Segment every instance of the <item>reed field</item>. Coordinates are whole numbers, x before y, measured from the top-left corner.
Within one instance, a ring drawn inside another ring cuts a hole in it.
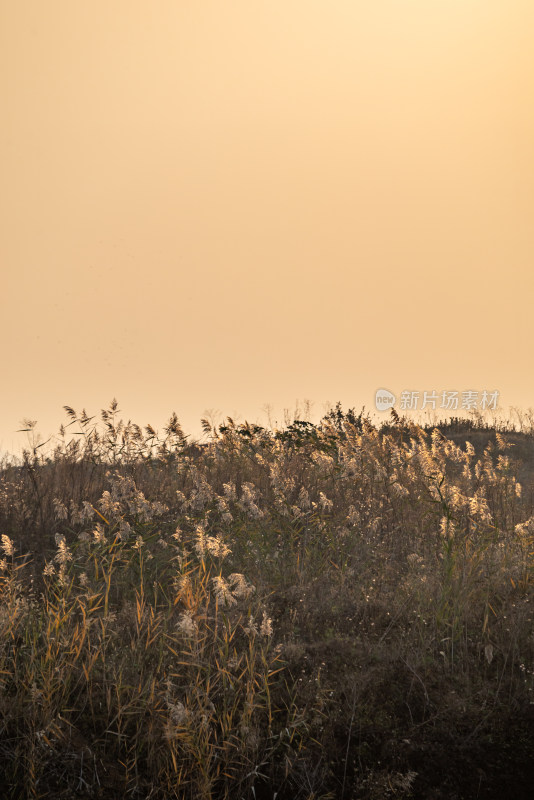
[[[492,427],[479,420],[451,420],[424,428],[392,412],[378,428],[366,415],[337,407],[316,424],[296,418],[279,430],[227,420],[218,426],[203,419],[204,443],[191,443],[174,414],[162,433],[121,420],[116,401],[94,418],[65,406],[66,422],[54,442],[40,446],[33,421],[26,424],[30,441],[21,458],[5,459],[0,468],[0,797],[171,800],[459,800],[533,797],[534,785],[534,434],[532,423]]]

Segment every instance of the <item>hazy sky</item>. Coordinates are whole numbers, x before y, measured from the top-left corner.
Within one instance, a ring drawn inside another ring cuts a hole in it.
[[[534,102],[534,3],[530,0],[279,0],[0,0],[1,338],[0,449],[14,450],[25,438],[14,433],[23,417],[35,418],[44,435],[57,431],[65,404],[97,414],[115,395],[126,419],[161,426],[174,409],[187,432],[196,433],[206,409],[266,423],[262,408],[270,403],[278,420],[299,399],[310,399],[319,418],[327,401],[373,408],[375,390],[499,390],[501,406],[533,406]]]

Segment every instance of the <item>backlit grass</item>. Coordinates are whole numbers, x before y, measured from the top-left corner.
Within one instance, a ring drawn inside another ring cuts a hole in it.
[[[532,433],[487,428],[480,424],[425,430],[393,415],[380,430],[367,417],[338,409],[316,425],[297,419],[280,431],[228,421],[216,429],[204,420],[205,444],[189,444],[174,414],[160,437],[153,429],[122,422],[115,402],[96,420],[67,407],[68,426],[48,449],[33,438],[20,463],[4,463],[0,473],[0,781],[5,798],[308,798],[527,798],[534,776],[534,642],[532,621],[534,548]]]

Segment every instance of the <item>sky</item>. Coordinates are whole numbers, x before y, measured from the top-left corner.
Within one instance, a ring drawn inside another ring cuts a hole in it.
[[[309,403],[316,420],[333,404],[374,410],[377,389],[392,391],[399,411],[403,392],[455,392],[462,405],[465,392],[498,392],[499,409],[534,407],[534,379],[531,371],[534,228],[534,8],[532,0],[159,0],[16,0],[0,0],[0,227],[0,282],[1,346],[0,451],[15,452],[27,443],[20,422],[32,418],[45,439],[65,421],[64,404],[96,415],[116,397],[124,419],[161,428],[174,410],[187,434],[200,436],[200,417],[266,423]]]

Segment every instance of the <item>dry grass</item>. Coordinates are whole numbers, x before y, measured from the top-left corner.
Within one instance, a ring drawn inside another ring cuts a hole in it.
[[[48,455],[35,437],[20,463],[4,464],[0,472],[0,630],[0,784],[5,798],[308,798],[527,798],[534,775],[534,657],[533,618],[534,515],[532,497],[532,432],[496,431],[472,424],[468,430],[426,431],[394,416],[380,431],[363,416],[337,409],[316,426],[297,420],[279,432],[229,421],[215,430],[205,421],[207,445],[189,445],[174,415],[163,435],[119,420],[116,402],[96,420],[67,408],[70,426],[80,434],[72,443],[64,429]]]

